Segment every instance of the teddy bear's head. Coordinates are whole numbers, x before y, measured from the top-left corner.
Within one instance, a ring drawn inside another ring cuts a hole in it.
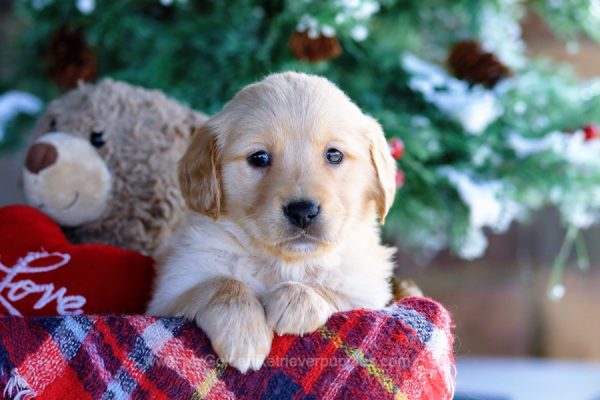
[[[44,212],[65,228],[66,233],[76,242],[103,242],[152,254],[155,249],[176,224],[183,206],[176,179],[176,164],[183,153],[193,130],[204,122],[206,117],[164,96],[161,92],[147,90],[112,80],[105,80],[96,85],[83,84],[50,103],[34,129],[33,140],[26,154],[23,174],[25,195],[28,203]]]

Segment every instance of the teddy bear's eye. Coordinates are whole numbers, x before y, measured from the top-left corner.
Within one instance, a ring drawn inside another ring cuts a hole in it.
[[[53,117],[50,121],[49,125],[49,129],[52,131],[55,131],[57,126],[56,119],[54,118]]]
[[[90,142],[94,147],[98,148],[102,147],[105,143],[104,137],[102,132],[92,132],[90,136]]]

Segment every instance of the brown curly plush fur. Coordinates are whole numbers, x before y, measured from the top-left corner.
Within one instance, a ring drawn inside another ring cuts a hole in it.
[[[176,179],[176,165],[186,148],[192,132],[206,120],[205,116],[190,109],[167,97],[161,92],[134,87],[125,83],[106,79],[96,85],[84,84],[51,102],[34,130],[33,140],[50,131],[64,132],[89,141],[92,132],[102,132],[105,144],[96,150],[107,165],[111,175],[111,189],[107,207],[99,219],[65,230],[69,238],[76,243],[101,242],[139,251],[149,255],[153,254],[179,222],[184,205]]]

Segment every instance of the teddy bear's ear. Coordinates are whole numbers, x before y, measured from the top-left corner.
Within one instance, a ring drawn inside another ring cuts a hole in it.
[[[215,132],[208,125],[204,125],[193,133],[190,144],[179,164],[178,171],[178,178],[183,197],[189,208],[193,210],[216,219],[220,215],[222,192],[220,178],[220,172],[219,151]]]

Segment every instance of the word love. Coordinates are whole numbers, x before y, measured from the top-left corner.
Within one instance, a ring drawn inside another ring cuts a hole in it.
[[[19,279],[25,274],[39,274],[56,270],[69,263],[71,256],[67,254],[57,252],[49,253],[42,251],[40,252],[29,252],[25,257],[19,258],[14,266],[8,267],[0,263],[0,272],[7,274],[0,282],[0,303],[12,316],[23,316],[14,303],[27,298],[36,299],[36,295],[40,295],[32,308],[38,310],[43,308],[52,302],[56,302],[56,312],[60,315],[77,315],[83,313],[82,307],[87,302],[83,296],[75,295],[66,295],[67,289],[63,287],[56,290],[53,283],[47,283],[39,284],[29,279]]]

